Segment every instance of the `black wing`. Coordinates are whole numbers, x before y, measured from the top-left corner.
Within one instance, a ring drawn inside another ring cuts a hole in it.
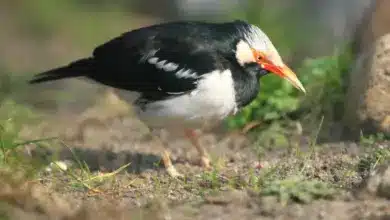
[[[96,71],[89,75],[88,77],[107,85],[127,90],[140,92],[143,98],[149,100],[159,100],[194,90],[198,81],[205,74],[217,69],[222,69],[226,68],[227,63],[225,59],[210,43],[210,39],[204,36],[200,37],[189,32],[176,36],[168,31],[153,29],[140,29],[135,31],[129,32],[96,48],[94,52],[94,56]],[[180,28],[175,31],[181,32]]]

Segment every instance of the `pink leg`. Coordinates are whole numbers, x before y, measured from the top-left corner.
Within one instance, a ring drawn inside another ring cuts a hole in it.
[[[210,165],[210,161],[209,156],[205,149],[201,146],[199,142],[199,138],[195,131],[191,129],[186,129],[185,132],[186,136],[188,137],[191,142],[193,146],[195,146],[200,156],[200,162],[203,167],[207,169],[211,167]]]

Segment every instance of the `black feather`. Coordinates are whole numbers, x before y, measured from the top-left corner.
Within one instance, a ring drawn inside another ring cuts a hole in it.
[[[95,48],[92,58],[82,59],[68,65],[39,74],[30,83],[36,83],[74,77],[84,76],[100,83],[113,87],[140,93],[142,101],[156,101],[190,92],[197,88],[198,80],[202,79],[202,76],[216,70],[221,70],[231,69],[236,89],[245,90],[236,94],[239,106],[244,105],[251,101],[258,91],[258,78],[249,73],[249,69],[239,66],[235,57],[235,48],[238,41],[244,39],[247,31],[252,27],[245,22],[239,21],[224,23],[185,22],[173,22],[141,28],[127,32]],[[178,66],[176,71],[165,71],[148,62],[149,57],[154,57],[161,61],[171,62]],[[180,77],[176,73],[182,69],[196,72],[196,77]]]
[[[33,79],[28,82],[31,84],[35,84],[44,82],[57,80],[66,78],[70,78],[83,76],[87,76],[93,73],[94,69],[94,62],[93,58],[84,58],[86,59],[81,59],[71,63],[68,65],[49,70],[45,72],[35,75]]]

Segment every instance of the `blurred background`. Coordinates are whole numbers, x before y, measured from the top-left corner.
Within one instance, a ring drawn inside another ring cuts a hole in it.
[[[311,131],[321,123],[323,138],[337,139],[342,137],[340,132],[345,96],[345,81],[353,59],[350,44],[354,42],[356,32],[375,1],[369,0],[225,0],[109,0],[0,0],[0,101],[11,100],[15,103],[58,114],[69,111],[80,111],[95,102],[104,89],[78,80],[69,80],[33,87],[26,85],[26,80],[34,74],[88,55],[98,45],[122,33],[136,28],[161,22],[181,19],[192,20],[224,21],[235,19],[243,19],[262,28],[270,37],[279,51],[287,62],[297,73],[308,91],[306,97],[299,93],[288,84],[275,77],[264,77],[262,91],[254,102],[237,116],[228,119],[224,127],[229,128],[241,128],[253,121],[264,121],[267,129],[283,129],[293,121],[298,121],[305,131]]]
[[[18,219],[111,219],[125,218],[121,210],[135,212],[131,219],[217,219],[254,219],[389,219],[390,153],[390,0],[0,0],[0,219],[8,219],[8,211]],[[177,20],[230,21],[236,19],[242,19],[259,26],[271,39],[285,61],[297,74],[308,93],[304,95],[284,80],[271,74],[261,78],[261,91],[253,102],[236,115],[229,118],[213,132],[202,135],[200,141],[210,154],[213,166],[213,170],[205,170],[198,165],[198,154],[188,140],[178,137],[168,137],[166,144],[175,167],[188,178],[177,181],[170,178],[162,168],[159,143],[151,139],[149,130],[131,114],[131,107],[112,96],[107,88],[81,79],[68,79],[33,86],[26,83],[33,75],[90,55],[95,47],[129,30],[163,22]]]

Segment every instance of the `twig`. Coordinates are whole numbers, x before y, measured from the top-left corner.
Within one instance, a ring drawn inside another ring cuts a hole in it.
[[[116,170],[112,172],[103,174],[102,175],[94,176],[86,180],[86,181],[90,181],[94,180],[98,178],[108,178],[117,174],[126,168],[131,164],[131,162],[122,166]]]

